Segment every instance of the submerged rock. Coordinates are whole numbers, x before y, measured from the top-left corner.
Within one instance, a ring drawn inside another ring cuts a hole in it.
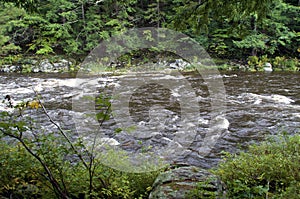
[[[207,170],[192,166],[185,166],[176,168],[162,173],[158,176],[153,185],[153,189],[150,194],[149,199],[174,199],[174,198],[178,199],[195,198],[192,195],[196,188],[197,190],[197,195],[199,195],[199,198],[207,198],[211,197],[216,198],[225,198],[225,194],[222,192],[223,188],[222,184],[215,175],[211,174]]]

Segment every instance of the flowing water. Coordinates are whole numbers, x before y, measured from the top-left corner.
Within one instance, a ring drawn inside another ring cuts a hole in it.
[[[282,72],[264,73],[234,72],[209,77],[224,83],[226,92],[226,108],[223,108],[219,115],[212,115],[212,101],[207,84],[199,74],[192,72],[177,78],[175,76],[147,74],[160,82],[164,79],[174,79],[173,91],[159,84],[153,83],[134,85],[134,76],[125,85],[122,79],[125,75],[118,76],[106,75],[95,77],[77,78],[68,74],[0,74],[0,98],[4,99],[5,95],[10,95],[16,100],[32,100],[35,96],[34,88],[42,96],[42,100],[50,116],[65,129],[74,129],[74,139],[82,132],[90,132],[100,127],[100,123],[89,122],[83,113],[88,113],[90,106],[85,106],[85,100],[80,97],[82,92],[93,95],[105,94],[109,96],[115,94],[117,89],[119,96],[113,96],[112,103],[113,114],[111,119],[101,124],[100,134],[103,140],[107,140],[110,144],[132,153],[139,153],[147,151],[156,152],[156,155],[162,156],[168,153],[173,162],[189,164],[209,168],[217,164],[223,151],[235,152],[251,143],[260,141],[271,135],[286,131],[291,134],[299,132],[300,126],[300,73],[286,73]],[[201,152],[208,132],[214,132],[215,137],[214,144],[205,155]],[[45,130],[54,127],[42,114],[41,110],[34,117]],[[180,99],[184,99],[188,107],[184,111],[194,110],[195,117],[185,117]],[[191,88],[181,88],[180,78],[186,79]],[[185,149],[178,153],[170,150],[158,152],[166,146],[176,150]],[[179,140],[181,136],[190,137],[188,145]],[[120,107],[120,101],[124,100],[126,96],[129,102]],[[72,106],[73,101],[81,98],[77,106]],[[1,110],[8,109],[1,105]]]

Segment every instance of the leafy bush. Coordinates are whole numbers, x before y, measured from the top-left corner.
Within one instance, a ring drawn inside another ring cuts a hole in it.
[[[41,191],[46,192],[48,191],[45,189],[41,189],[41,181],[38,172],[41,168],[34,160],[26,151],[23,147],[18,144],[14,144],[14,146],[5,142],[1,140],[0,143],[1,150],[0,151],[0,174],[1,178],[0,185],[0,195],[3,197],[12,198],[27,197],[31,196],[32,197],[40,195]],[[21,191],[27,188],[25,187],[36,187],[31,189],[33,191],[28,191],[25,193]]]
[[[273,138],[258,145],[257,144],[250,146],[248,152],[242,152],[239,154],[226,154],[225,160],[219,165],[217,169],[213,171],[216,175],[220,176],[221,180],[227,185],[227,198],[234,198],[299,198],[300,182],[300,135],[291,136],[283,135],[282,136]]]
[[[291,71],[295,71],[299,70],[300,66],[299,61],[297,58],[291,59],[291,58],[289,59],[285,57],[280,57],[278,56],[273,59],[273,63],[274,67],[278,69]]]
[[[299,62],[296,58],[294,59],[290,59],[286,60],[285,64],[287,69],[290,70],[294,71],[299,70]]]
[[[89,183],[89,178],[88,173],[78,160],[69,159],[74,154],[68,153],[72,151],[63,145],[57,145],[57,137],[50,135],[46,135],[43,140],[40,140],[42,145],[38,153],[43,154],[42,157],[46,162],[48,166],[53,172],[54,176],[58,182],[67,188],[68,193],[71,197],[88,196],[89,194],[97,198],[140,198],[147,197],[154,181],[159,172],[143,173],[127,173],[121,172],[100,164],[95,168],[93,177],[94,181],[94,188],[92,193],[88,193]],[[56,194],[51,187],[51,185],[45,175],[43,168],[36,159],[31,156],[21,145],[15,142],[9,144],[1,139],[0,144],[1,149],[0,154],[0,166],[1,170],[0,175],[0,196],[8,198],[56,198]]]
[[[248,59],[248,65],[252,68],[256,67],[257,66],[259,62],[259,58],[256,56],[249,56]]]
[[[283,57],[276,56],[273,61],[273,66],[277,68],[281,68],[281,69],[285,67],[285,59],[287,58]]]
[[[113,198],[122,198],[126,199],[137,198],[147,198],[152,185],[159,171],[144,173],[128,173],[115,170],[103,164],[100,157],[94,153],[87,150],[87,146],[84,145],[80,138],[75,141],[71,141],[68,133],[63,130],[52,120],[39,100],[29,102],[25,102],[16,106],[15,111],[19,110],[19,114],[5,112],[0,112],[0,145],[1,149],[0,154],[0,197],[7,198]],[[52,124],[57,125],[57,132],[49,132],[41,130],[42,128],[29,117],[25,117],[26,114],[34,114],[34,110],[28,110],[29,108],[34,109],[41,108]],[[129,164],[126,158],[116,158],[116,153],[108,153],[104,156],[110,160],[115,160],[114,164],[128,166]],[[106,101],[100,97],[97,101],[100,105]],[[105,114],[100,119],[105,119],[107,115]]]

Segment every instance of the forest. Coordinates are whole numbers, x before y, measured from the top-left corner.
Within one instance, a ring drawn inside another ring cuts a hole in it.
[[[94,48],[102,41],[131,28],[152,27],[161,27],[179,31],[186,34],[203,46],[212,57],[217,58],[253,64],[271,59],[273,65],[287,65],[293,68],[298,68],[300,53],[300,0],[246,0],[242,1],[236,0],[225,1],[221,0],[200,0],[195,1],[179,0],[121,0],[117,1],[107,0],[25,0],[2,0],[0,11],[0,55],[2,59],[12,61],[21,56],[46,56],[58,55],[75,58],[80,61]]]

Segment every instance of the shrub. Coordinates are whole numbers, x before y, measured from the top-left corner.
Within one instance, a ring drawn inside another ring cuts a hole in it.
[[[285,61],[285,65],[288,70],[294,71],[298,70],[299,62],[296,58],[294,59],[289,59]]]
[[[93,190],[89,194],[89,177],[88,172],[69,147],[61,144],[62,139],[53,134],[48,134],[39,138],[39,147],[36,147],[31,144],[32,150],[36,152],[43,160],[51,171],[54,177],[60,185],[65,187],[69,196],[73,197],[86,196],[92,195],[93,198],[143,198],[147,197],[153,183],[159,172],[159,171],[144,173],[128,173],[115,170],[102,164],[96,158],[94,161],[95,166],[93,172]],[[0,196],[8,198],[56,198],[57,196],[52,188],[50,183],[41,164],[32,156],[26,151],[22,145],[16,142],[7,143],[6,141],[0,140],[0,146],[2,150],[0,152]],[[127,164],[125,161],[118,164]]]
[[[41,184],[40,177],[38,173],[41,168],[34,160],[25,150],[23,147],[18,144],[11,146],[12,143],[9,144],[1,140],[0,141],[0,148],[1,146],[0,155],[0,196],[8,198],[18,198],[22,196],[25,197],[35,197],[41,194],[41,190],[46,192],[50,190],[43,190],[40,188]],[[26,189],[26,187],[36,187],[31,189],[33,191],[26,191],[28,192],[21,191]]]
[[[283,135],[282,136],[276,137],[264,142],[250,146],[248,152],[242,152],[239,154],[227,154],[223,162],[219,164],[218,168],[213,171],[216,175],[220,176],[221,180],[227,185],[227,194],[228,198],[256,198],[254,199],[263,198],[299,198],[300,182],[300,135],[291,136]]]
[[[252,69],[253,68],[257,68],[259,62],[259,58],[256,56],[249,56],[248,58],[248,62],[247,62],[250,68]]]
[[[67,136],[70,134],[63,130],[52,120],[39,100],[36,100],[33,106],[33,101],[18,105],[14,108],[19,108],[19,114],[4,112],[0,112],[0,198],[88,198],[147,198],[149,191],[159,171],[135,174],[118,171],[104,165],[100,156],[87,150],[87,146],[83,144],[80,138],[74,142]],[[52,123],[58,127],[57,132],[49,132],[41,130],[42,128],[29,117],[25,117],[23,112],[34,114],[34,111],[27,112],[27,108],[42,108],[45,114]],[[116,153],[106,153],[104,157],[110,160],[115,160],[115,164],[126,167],[130,164],[127,158],[118,158]],[[107,115],[104,114],[103,118],[98,118],[105,120]],[[99,99],[97,102],[106,102]]]
[[[296,58],[292,59],[290,57],[290,59],[283,57],[278,57],[278,56],[273,59],[273,66],[278,69],[290,71],[298,71],[300,67],[299,62],[300,61]]]
[[[273,66],[276,68],[280,68],[281,69],[285,67],[285,59],[287,58],[283,57],[276,56],[273,61]]]

